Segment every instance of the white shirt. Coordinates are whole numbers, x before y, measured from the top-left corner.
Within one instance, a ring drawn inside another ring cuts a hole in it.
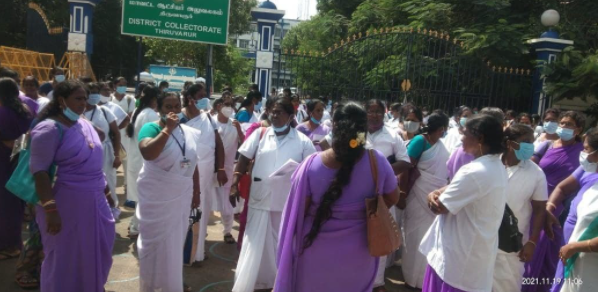
[[[128,115],[127,114],[121,107],[114,103],[109,101],[109,102],[100,105],[106,107],[110,109],[116,118],[117,127],[118,126],[120,126],[125,119],[126,119]]]
[[[38,97],[36,101],[37,102],[39,106],[38,109],[38,113],[40,113],[50,101],[51,100],[46,97],[38,96]]]
[[[547,201],[548,198],[546,177],[541,168],[530,160],[525,161],[521,161],[518,165],[506,168],[508,176],[507,199],[507,203],[517,219],[519,231],[523,234],[523,243],[527,242],[529,238],[531,220],[533,209],[531,203],[532,200],[537,201]]]
[[[324,110],[323,115],[321,122],[326,122],[324,121],[332,120],[332,118],[329,112],[330,111]]]
[[[111,110],[106,107],[102,106],[96,106],[95,108],[84,113],[85,117],[94,125],[99,128],[104,132],[105,136],[104,140],[101,142],[110,142],[110,129],[109,124],[115,121],[117,119],[114,115]]]
[[[134,97],[127,95],[126,95],[119,101],[113,94],[111,97],[111,101],[120,106],[122,110],[126,112],[127,114],[131,114],[135,109],[135,103],[136,101]]]
[[[460,132],[459,131],[459,127],[455,127],[457,128],[451,128],[447,131],[447,135],[445,138],[441,138],[441,140],[449,152],[451,154],[462,145],[462,141],[461,140],[462,136]]]
[[[53,90],[51,90],[46,96],[50,101],[53,100]]]
[[[419,250],[427,259],[428,263],[436,272],[443,281],[455,288],[471,292],[490,292],[492,288],[495,261],[498,250],[498,232],[503,216],[506,200],[506,192],[508,181],[507,173],[499,155],[487,155],[479,158],[461,168],[443,194],[439,198],[443,205],[448,209],[450,213],[437,216],[433,223],[422,240]]]
[[[397,161],[401,161],[410,162],[410,158],[409,158],[405,144],[402,139],[397,132],[389,128],[384,126],[382,129],[372,134],[368,133],[367,137],[367,141],[366,148],[372,148],[377,150],[381,152],[385,157],[394,156]]]
[[[255,158],[255,162],[252,172],[251,192],[249,206],[256,209],[278,211],[282,211],[282,208],[273,208],[272,203],[273,203],[272,196],[288,196],[288,190],[273,190],[269,187],[268,180],[269,176],[290,160],[300,163],[307,157],[316,151],[311,140],[306,136],[292,128],[286,136],[279,140],[271,126],[263,133],[263,137],[260,141],[261,129],[254,131],[238,150],[239,153],[250,159]],[[261,181],[255,181],[256,177]]]
[[[449,128],[458,128],[459,126],[459,124],[452,118],[450,118],[449,124]]]

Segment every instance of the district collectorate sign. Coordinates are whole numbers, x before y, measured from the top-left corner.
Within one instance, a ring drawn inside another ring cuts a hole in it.
[[[230,0],[123,0],[122,29],[122,34],[149,37],[179,40],[221,45],[227,45],[230,8]]]

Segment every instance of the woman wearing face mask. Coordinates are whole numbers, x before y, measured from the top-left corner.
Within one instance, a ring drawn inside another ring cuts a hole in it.
[[[368,122],[368,134],[366,138],[366,148],[371,148],[381,152],[391,164],[394,174],[399,175],[412,167],[403,141],[397,132],[384,125],[385,108],[383,102],[377,99],[372,99],[367,102],[365,106]],[[387,261],[387,257],[381,257],[379,263],[378,271],[374,285],[377,291],[384,291],[384,272],[386,267],[394,263],[394,256],[390,256]],[[389,209],[396,222],[400,223],[401,214],[394,207]]]
[[[399,208],[404,209],[402,226],[404,239],[402,250],[402,268],[405,281],[410,287],[422,288],[423,280],[427,263],[425,256],[418,251],[419,244],[435,218],[435,216],[427,206],[427,195],[433,191],[446,186],[447,171],[446,164],[449,158],[449,153],[440,139],[447,131],[449,123],[449,118],[443,114],[434,113],[429,117],[427,126],[423,130],[423,134],[416,136],[408,145],[407,150],[412,163],[417,169],[410,170],[400,175],[400,200],[398,204]],[[408,183],[414,181],[412,186]]]
[[[318,151],[323,151],[319,146],[319,142],[330,132],[330,128],[321,124],[322,119],[325,108],[325,104],[321,100],[317,99],[312,99],[307,105],[307,109],[308,115],[305,119],[296,129],[300,132],[307,136],[313,141],[314,145]]]
[[[222,99],[218,99],[213,103],[214,108],[217,112],[216,121],[217,129],[223,143],[225,154],[225,161],[224,166],[227,176],[232,178],[233,174],[236,154],[239,144],[243,142],[245,137],[242,130],[239,122],[230,118],[233,114],[232,101],[231,97],[223,95]],[[224,241],[228,244],[234,244],[235,240],[231,234],[234,218],[234,211],[230,201],[230,194],[232,179],[223,185],[216,187],[214,200],[212,206],[214,211],[220,212],[224,229],[223,235]]]
[[[241,250],[235,276],[234,292],[250,292],[256,289],[272,289],[277,272],[276,259],[276,252],[278,241],[278,235],[284,203],[290,191],[290,184],[276,187],[270,185],[273,181],[270,176],[291,159],[298,163],[302,162],[306,157],[316,152],[312,142],[306,136],[289,126],[294,117],[294,110],[290,100],[284,99],[277,99],[271,113],[271,128],[256,130],[244,143],[239,150],[240,155],[235,171],[231,192],[231,196],[238,195],[237,185],[241,174],[246,173],[249,161],[255,158],[252,174],[252,179],[248,210],[248,220],[243,240],[252,244],[244,244]]]
[[[532,120],[531,115],[527,113],[521,113],[517,118],[517,124],[521,124],[533,129]]]
[[[543,116],[543,133],[538,137],[534,143],[536,149],[542,142],[549,141],[555,141],[560,138],[556,132],[558,128],[559,124],[559,117],[561,113],[558,109],[551,108],[546,110]]]
[[[101,129],[105,134],[102,143],[104,153],[103,168],[110,193],[112,199],[111,203],[111,207],[115,220],[118,220],[120,213],[118,206],[118,198],[116,194],[116,188],[117,178],[116,169],[121,166],[120,155],[120,151],[121,139],[115,116],[111,110],[103,106],[99,106],[101,95],[99,94],[100,88],[98,84],[92,83],[87,85],[88,98],[84,115],[93,125]]]
[[[598,226],[598,185],[594,182],[589,186],[582,186],[571,206],[572,208],[564,227],[565,238],[564,245],[559,252],[559,268],[555,277],[562,281],[556,281],[551,291],[570,292],[594,292],[598,286],[598,257],[596,253],[598,249]],[[598,167],[598,132],[594,130],[587,135],[584,145],[584,150],[580,156],[581,165],[585,173],[581,178],[592,176],[594,181]],[[560,196],[555,198],[551,195],[550,202],[558,203]]]
[[[191,127],[200,131],[201,137],[198,146],[199,159],[198,161],[199,177],[201,189],[201,210],[203,214],[210,214],[212,206],[212,199],[215,198],[215,187],[225,185],[228,179],[224,165],[225,157],[223,143],[221,138],[217,131],[216,119],[213,119],[209,114],[209,100],[205,88],[202,84],[194,84],[185,92],[184,101],[184,108],[179,116],[181,122]],[[203,261],[205,258],[205,241],[209,216],[202,216],[199,227],[198,244],[195,261]]]
[[[578,138],[582,131],[585,125],[585,117],[581,114],[573,111],[569,111],[562,114],[559,122],[559,126],[556,131],[560,138],[554,142],[550,141],[546,141],[537,146],[532,160],[537,163],[543,170],[547,179],[548,189],[548,193],[552,193],[556,186],[565,179],[580,166],[579,156],[583,148],[583,144]],[[541,233],[537,246],[535,255],[533,261],[526,264],[526,269],[525,278],[553,278],[555,274],[558,261],[557,255],[563,239],[563,231],[559,228],[553,228],[554,238],[549,238],[546,233]],[[525,285],[522,290],[526,292],[539,291],[548,291],[552,283],[539,282],[534,285]],[[571,198],[560,205],[546,207],[554,214],[560,214],[568,208]]]
[[[508,253],[499,249],[495,265],[492,292],[503,292],[521,291],[523,281],[524,263],[532,260],[539,236],[544,224],[544,216],[547,197],[546,182],[546,177],[540,168],[530,160],[533,154],[533,130],[521,124],[515,124],[506,129],[504,136],[506,146],[502,156],[502,161],[506,168],[508,176],[507,197],[507,204],[517,219],[519,232],[523,233],[523,249],[517,253]]]
[[[155,87],[147,86],[143,89],[139,107],[134,112],[131,122],[127,127],[126,133],[129,140],[129,148],[127,154],[128,165],[127,166],[127,174],[126,178],[127,182],[127,200],[138,202],[137,182],[138,176],[143,164],[143,158],[139,149],[139,147],[135,147],[137,144],[137,137],[139,136],[139,132],[144,125],[159,119],[159,117],[155,110],[157,103],[158,91]],[[139,234],[138,227],[138,220],[137,216],[133,216],[129,225],[128,236],[135,239]]]
[[[423,114],[419,108],[411,104],[405,104],[401,109],[401,123],[399,127],[399,133],[405,144],[406,145],[418,134],[421,128],[423,119]]]
[[[447,149],[451,154],[461,146],[461,142],[462,132],[468,119],[473,115],[473,113],[470,108],[465,106],[460,106],[456,116],[459,118],[459,123],[458,127],[452,128],[448,130],[446,137],[441,140]]]
[[[547,233],[549,238],[554,237],[553,229],[561,229],[558,217],[558,213],[553,215],[554,210],[564,202],[574,196],[570,206],[569,212],[562,228],[563,234],[563,243],[569,242],[572,238],[571,236],[578,221],[578,210],[580,203],[589,189],[598,182],[598,178],[596,158],[597,156],[595,150],[598,149],[598,130],[592,130],[587,134],[584,144],[584,149],[580,154],[580,167],[575,172],[560,183],[556,187],[548,199],[545,224]],[[557,267],[555,279],[563,279],[564,275],[563,263],[559,261]],[[551,290],[553,292],[559,292],[565,280],[559,281],[555,281]]]
[[[428,265],[425,274],[422,292],[492,291],[493,274],[498,247],[498,231],[503,218],[507,194],[508,176],[500,157],[503,150],[503,135],[502,122],[491,116],[482,114],[467,121],[463,135],[462,147],[468,153],[474,156],[475,160],[461,168],[449,185],[445,188],[431,192],[428,196],[428,207],[437,216],[419,246],[419,251],[427,257]]]
[[[143,126],[138,135],[138,147],[144,159],[138,182],[139,203],[137,209],[140,230],[137,245],[139,255],[140,291],[144,292],[159,291],[184,291],[192,291],[189,287],[183,284],[183,247],[189,224],[190,207],[196,208],[199,204],[199,193],[198,150],[197,141],[201,141],[199,131],[179,123],[178,114],[182,110],[177,93],[170,92],[158,97],[157,102],[160,118]]]
[[[31,131],[31,154],[30,169],[36,181],[36,190],[42,206],[37,206],[37,220],[40,228],[45,256],[41,272],[41,290],[50,292],[57,291],[89,291],[102,292],[107,281],[110,268],[112,264],[112,252],[115,235],[115,223],[104,193],[106,184],[102,169],[103,151],[102,143],[91,123],[79,117],[85,112],[87,95],[83,84],[77,81],[71,80],[60,83],[56,88],[54,100],[50,102],[39,118],[39,122]],[[57,166],[56,180],[53,185],[47,171],[53,163]]]

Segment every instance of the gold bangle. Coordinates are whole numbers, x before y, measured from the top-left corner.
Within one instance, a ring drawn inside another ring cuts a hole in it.
[[[587,239],[587,244],[589,252],[593,252],[592,253],[594,252],[591,247],[591,243],[592,239],[588,240]]]
[[[530,243],[534,245],[534,247],[537,247],[537,245],[534,241],[530,240],[529,239],[527,243]]]
[[[43,209],[44,208],[49,205],[54,204],[57,202],[53,199],[52,199],[50,200],[49,200],[42,204]]]

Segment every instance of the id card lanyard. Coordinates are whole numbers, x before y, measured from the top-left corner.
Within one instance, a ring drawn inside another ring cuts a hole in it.
[[[172,137],[175,141],[179,147],[181,151],[183,156],[183,160],[181,160],[180,164],[181,168],[186,168],[190,166],[190,160],[186,158],[186,145],[185,134],[181,126],[180,125],[178,126],[181,131],[181,134],[183,138],[183,143],[181,144],[177,138],[175,137],[177,136],[172,135]]]

